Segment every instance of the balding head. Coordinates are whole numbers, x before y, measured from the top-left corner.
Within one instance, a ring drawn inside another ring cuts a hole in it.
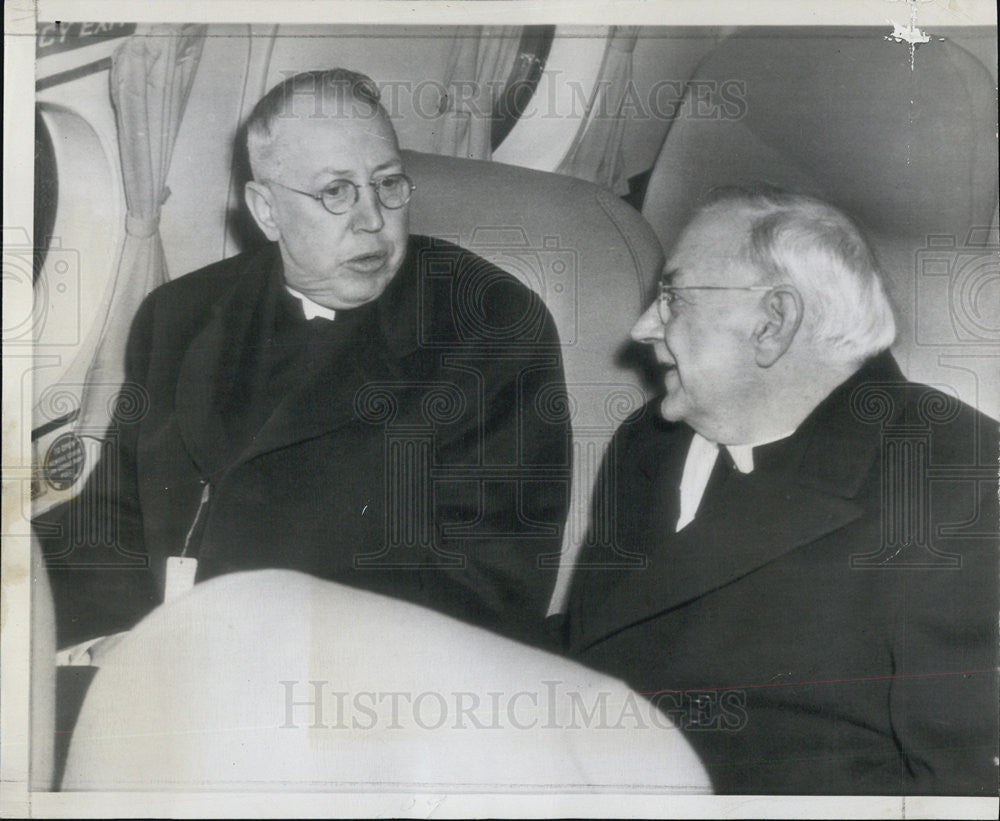
[[[247,151],[254,179],[259,181],[276,175],[282,158],[277,145],[282,123],[290,120],[309,121],[344,119],[370,120],[384,137],[391,140],[398,151],[395,133],[387,114],[381,105],[379,91],[373,80],[366,75],[342,68],[302,72],[288,78],[271,89],[255,106],[246,123]]]
[[[328,308],[346,311],[377,299],[400,269],[408,244],[408,207],[411,184],[407,178],[392,125],[379,104],[377,90],[369,77],[337,68],[295,75],[272,89],[257,105],[247,123],[248,152],[255,178],[245,184],[246,205],[265,237],[279,245],[285,282],[291,289]]]

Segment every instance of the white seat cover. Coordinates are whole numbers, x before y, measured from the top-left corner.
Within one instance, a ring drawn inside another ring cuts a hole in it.
[[[627,787],[666,793],[709,792],[710,783],[696,755],[668,719],[621,683],[562,658],[517,643],[411,604],[288,571],[269,570],[227,575],[198,585],[189,593],[154,611],[105,656],[85,701],[71,745],[62,789],[139,790],[245,789],[290,790],[332,789],[555,790]],[[313,702],[320,692],[322,708],[291,702]]]

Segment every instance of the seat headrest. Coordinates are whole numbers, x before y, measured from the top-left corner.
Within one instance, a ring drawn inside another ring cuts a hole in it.
[[[723,117],[686,117],[674,123],[661,149],[648,184],[643,211],[668,253],[699,203],[716,186],[767,183],[827,200],[856,218],[871,241],[899,316],[897,342],[893,350],[909,379],[934,384],[994,416],[1000,411],[1000,398],[992,355],[1000,325],[1000,302],[996,297],[997,118],[995,85],[985,67],[964,49],[937,36],[911,50],[908,44],[887,41],[884,29],[764,29],[743,32],[724,41],[699,65],[688,87],[685,111],[718,111]],[[708,88],[723,96],[718,106],[695,105]]]
[[[843,207],[873,234],[914,237],[950,233],[966,234],[971,225],[989,225],[997,199],[996,94],[987,68],[962,48],[939,37],[915,47],[912,57],[908,44],[888,41],[882,29],[813,29],[807,30],[757,29],[728,38],[700,64],[692,80],[714,83],[700,88],[720,88],[725,81],[741,83],[743,104],[732,119],[682,119],[670,131],[648,187],[643,213],[668,247],[702,195],[712,187],[763,181],[819,196]]]
[[[608,393],[616,385],[634,393],[630,401],[641,405],[644,398],[635,371],[617,361],[617,355],[627,342],[629,329],[645,305],[646,285],[661,270],[663,258],[656,236],[637,212],[605,188],[575,178],[497,163],[404,151],[404,164],[416,185],[411,208],[411,231],[450,240],[471,250],[517,277],[543,297],[559,331],[570,397],[578,397],[573,424],[617,426],[620,414],[603,411]]]
[[[629,329],[644,307],[648,286],[662,269],[663,255],[655,234],[639,213],[608,190],[575,178],[496,163],[403,151],[406,169],[417,184],[410,210],[412,232],[455,241],[511,273],[542,296],[553,317],[560,336],[573,437],[573,478],[561,561],[556,556],[542,557],[543,566],[560,568],[553,599],[553,612],[561,607],[567,594],[573,560],[588,530],[593,485],[607,444],[620,423],[645,404],[646,396],[638,370],[621,356],[627,345]]]

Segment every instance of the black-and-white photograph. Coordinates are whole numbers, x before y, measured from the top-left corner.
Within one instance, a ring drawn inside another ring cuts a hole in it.
[[[829,4],[745,3],[513,3],[270,3],[222,4],[38,2],[6,7],[5,123],[4,239],[4,816],[40,816],[767,817],[996,817],[1000,772],[998,725],[1000,306],[996,10],[991,3],[869,0],[838,14]]]

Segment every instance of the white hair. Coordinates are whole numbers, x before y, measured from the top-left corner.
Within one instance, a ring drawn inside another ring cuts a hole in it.
[[[743,258],[762,274],[767,284],[789,283],[798,290],[804,303],[801,331],[819,352],[832,361],[858,363],[890,347],[895,339],[896,327],[893,311],[884,286],[884,277],[868,244],[855,223],[839,209],[813,197],[768,189],[722,189],[701,209],[734,208],[750,217],[750,226],[742,252]]]

